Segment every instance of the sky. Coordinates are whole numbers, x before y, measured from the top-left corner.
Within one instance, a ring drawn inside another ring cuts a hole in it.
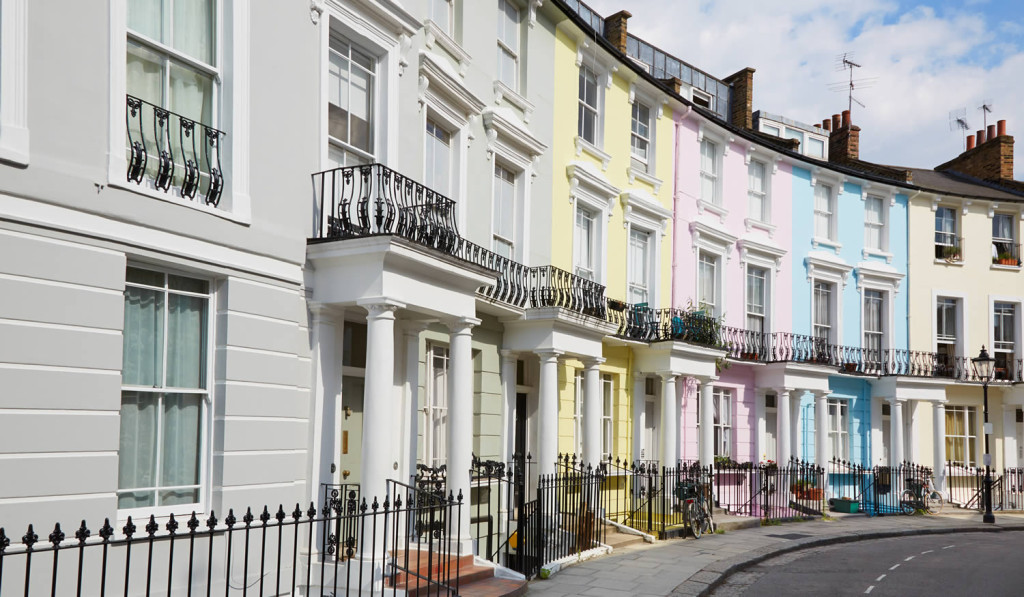
[[[626,8],[632,15],[627,25],[630,33],[721,79],[745,67],[754,67],[754,108],[813,125],[848,107],[847,90],[831,91],[832,84],[848,82],[849,71],[836,70],[837,57],[847,53],[862,67],[854,70],[854,79],[871,79],[853,93],[865,107],[853,104],[852,122],[860,127],[860,158],[877,163],[932,168],[963,152],[964,136],[983,128],[983,112],[978,108],[989,99],[993,108],[987,123],[1007,119],[1007,133],[1024,140],[1024,3],[1020,0],[985,0],[910,2],[895,0],[766,0],[686,1],[670,0],[585,0],[602,17]],[[965,109],[970,131],[950,130],[950,111]],[[1024,142],[1017,148],[1015,179],[1024,178]]]

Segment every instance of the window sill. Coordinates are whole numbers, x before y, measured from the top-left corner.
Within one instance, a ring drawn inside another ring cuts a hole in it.
[[[825,247],[833,249],[838,256],[842,248],[842,244],[839,242],[831,239],[814,236],[812,239],[812,245],[814,248]]]
[[[935,264],[951,266],[962,267],[965,263],[961,260],[957,261],[953,261],[944,259],[935,258],[934,261]]]
[[[150,181],[146,180],[139,184],[123,181],[110,181],[108,186],[170,203],[202,212],[230,221],[247,226],[251,224],[251,216],[243,216],[224,209],[207,205],[200,200],[193,200],[185,199],[170,192],[159,191],[148,186]],[[232,201],[237,201],[237,196],[233,195],[228,198]],[[226,198],[222,196],[222,201]]]
[[[995,263],[990,266],[990,270],[1013,271],[1019,271],[1022,269],[1021,266],[1015,265],[1009,265],[995,264]]]
[[[702,199],[697,199],[698,214],[702,214],[707,211],[716,215],[724,222],[725,217],[728,215],[729,211],[725,207],[712,203],[706,201]]]
[[[651,186],[655,195],[661,192],[660,191],[663,181],[645,171],[635,167],[632,164],[628,167],[627,174],[630,184],[635,183],[635,180],[639,180]]]
[[[533,104],[524,97],[504,83],[495,79],[493,86],[495,97],[495,103],[500,104],[503,100],[507,103],[520,110],[523,114],[523,122],[528,124],[531,116],[535,108]]]
[[[471,58],[469,54],[465,51],[457,41],[441,29],[437,24],[430,20],[424,22],[425,37],[424,42],[427,48],[433,48],[435,43],[452,57],[458,66],[458,73],[460,77],[464,77],[466,72],[466,67]]]
[[[777,227],[769,223],[752,218],[747,218],[743,220],[747,232],[749,232],[753,229],[761,230],[767,233],[772,238]]]
[[[603,170],[607,170],[611,158],[612,157],[593,144],[578,136],[575,139],[576,156],[580,156],[583,152],[597,160],[601,161]]]
[[[885,251],[873,249],[868,249],[866,248],[862,250],[862,255],[865,259],[869,257],[877,257],[884,258],[887,263],[892,263],[894,256],[893,254]]]
[[[13,126],[5,126],[0,132],[0,161],[6,162],[21,166],[29,166],[29,129]]]

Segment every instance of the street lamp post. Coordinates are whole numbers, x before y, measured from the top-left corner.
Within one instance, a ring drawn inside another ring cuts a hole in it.
[[[991,429],[988,413],[988,384],[991,378],[995,359],[991,358],[983,345],[978,357],[971,359],[974,365],[976,374],[980,377],[983,383],[984,413],[985,450],[984,459],[985,467],[984,494],[985,512],[983,516],[983,523],[995,523],[992,507],[992,489],[990,469],[991,457],[989,450],[989,437]]]

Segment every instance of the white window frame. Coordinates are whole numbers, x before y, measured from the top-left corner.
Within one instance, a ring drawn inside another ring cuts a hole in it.
[[[1021,258],[1018,242],[1018,226],[1019,217],[1014,214],[1005,212],[994,212],[992,216],[992,223],[994,228],[996,219],[1000,217],[1008,218],[1010,222],[1010,237],[996,237],[993,229],[992,238],[992,255],[994,265],[999,253],[997,243],[1002,244],[1006,244],[1017,247],[1017,260]]]
[[[724,204],[721,191],[722,181],[722,172],[721,145],[717,141],[705,136],[701,141],[700,146],[699,178],[700,184],[698,191],[699,200],[704,204],[721,208]],[[710,150],[712,171],[704,170],[704,156],[706,147]],[[705,181],[710,182],[711,198],[704,196]]]
[[[428,20],[435,24],[440,32],[454,38],[454,15],[455,9],[454,4],[454,0],[428,0]],[[434,18],[436,6],[447,5],[445,22],[439,22]]]
[[[628,237],[627,256],[627,302],[632,303],[642,303],[650,305],[652,294],[652,284],[655,277],[654,261],[653,256],[655,240],[652,232],[638,227],[629,227],[627,233]],[[644,255],[644,261],[640,268],[635,267],[635,253],[641,237],[645,246]],[[643,300],[634,300],[634,295],[644,294]],[[636,280],[641,277],[643,278],[642,284]],[[634,238],[638,239],[638,242],[634,242]]]
[[[447,450],[447,427],[449,423],[447,416],[449,400],[448,391],[449,384],[448,379],[450,372],[450,348],[446,345],[434,342],[428,342],[426,346],[426,393],[423,411],[424,415],[424,443],[423,460],[428,466],[437,467],[447,462],[447,454],[436,454],[435,445],[444,446],[441,450]],[[444,381],[442,386],[445,395],[440,397],[436,395],[434,376],[436,369],[435,358],[441,358],[443,363]]]
[[[870,255],[878,255],[891,259],[891,255],[889,251],[890,221],[890,212],[889,208],[891,200],[881,195],[873,194],[864,194],[864,225],[865,229],[864,234],[864,250],[865,256]],[[873,201],[878,200],[880,207],[879,215],[881,222],[870,222],[868,219],[869,212],[867,208],[868,201]],[[868,239],[869,229],[876,229],[879,237],[879,247],[872,247],[868,245]]]
[[[714,112],[715,110],[714,104],[715,102],[715,97],[708,93],[698,89],[695,87],[691,87],[691,100],[694,104]]]
[[[971,346],[969,336],[969,331],[965,324],[965,319],[969,306],[967,293],[942,289],[933,289],[931,298],[932,314],[932,352],[938,352],[938,334],[937,311],[940,299],[948,299],[955,300],[957,305],[956,340],[954,352],[956,356],[967,356],[967,347]]]
[[[659,204],[653,196],[642,192],[627,190],[619,196],[627,239],[631,238],[631,233],[634,229],[649,233],[648,284],[648,305],[652,308],[658,308],[661,303],[660,298],[661,288],[662,243],[668,232],[668,228],[672,220],[672,210]],[[627,258],[627,266],[625,292],[629,296],[632,262]]]
[[[711,226],[699,220],[690,223],[690,231],[692,236],[695,265],[693,283],[693,288],[695,292],[694,302],[700,304],[700,253],[704,251],[717,257],[718,263],[716,270],[717,286],[716,299],[720,304],[727,292],[726,281],[724,269],[727,263],[731,258],[732,251],[738,239],[725,231]],[[723,305],[717,304],[713,314],[717,318],[723,314]]]
[[[809,287],[808,289],[811,308],[807,318],[810,324],[810,335],[814,337],[814,282],[824,282],[833,284],[833,291],[831,300],[832,316],[832,333],[828,343],[839,345],[843,345],[843,295],[852,267],[844,264],[810,255],[805,258],[807,266]]]
[[[454,173],[460,170],[460,165],[455,161],[459,153],[457,147],[453,147],[454,134],[449,130],[445,124],[441,124],[436,117],[428,115],[424,128],[424,160],[422,181],[425,186],[445,197],[452,198],[454,182]],[[437,156],[430,154],[435,142],[439,142],[447,147],[448,157],[447,188],[441,188],[437,181],[433,177]],[[447,137],[447,141],[431,130],[438,131]]]
[[[385,118],[378,110],[379,106],[378,97],[380,89],[378,71],[380,64],[379,58],[375,58],[374,49],[366,50],[356,41],[336,26],[329,29],[327,50],[328,70],[331,56],[339,53],[331,47],[331,38],[334,37],[348,45],[350,49],[349,56],[344,56],[345,61],[353,62],[350,51],[355,50],[373,59],[371,78],[370,130],[370,151],[350,144],[347,140],[338,139],[330,134],[330,105],[329,90],[325,108],[328,113],[326,121],[327,125],[325,133],[327,138],[329,159],[334,163],[339,163],[330,157],[333,151],[353,155],[359,163],[369,163],[378,162],[378,136],[379,122]],[[330,81],[328,72],[324,77],[329,86]],[[347,166],[356,164],[354,162],[342,164]],[[334,31],[333,37],[329,31]]]
[[[747,164],[748,170],[748,190],[747,188],[748,201],[747,218],[753,223],[771,225],[772,221],[771,196],[771,188],[772,168],[768,163],[761,160],[750,159]],[[763,169],[762,182],[763,186],[761,190],[756,190],[750,187],[751,179],[749,170],[757,165]],[[750,202],[754,196],[759,196],[762,208],[760,214],[755,215],[750,212]]]
[[[787,252],[783,249],[747,238],[738,241],[743,269],[744,310],[750,300],[747,294],[747,277],[749,269],[753,267],[765,270],[766,276],[766,290],[764,322],[764,331],[768,333],[774,330],[774,311],[775,303],[773,299],[777,273],[780,269],[784,258]]]
[[[488,141],[487,150],[488,158],[516,175],[516,202],[514,214],[515,239],[513,239],[515,260],[525,263],[526,258],[529,254],[529,241],[531,181],[536,174],[534,168],[534,159],[546,152],[547,146],[505,117],[502,112],[488,108],[483,111],[482,118]],[[493,212],[491,218],[491,239],[493,235]],[[496,183],[492,173],[492,185]],[[490,196],[494,197],[493,187]],[[492,200],[492,211],[495,206]]]
[[[213,454],[213,434],[214,388],[216,384],[215,358],[217,351],[215,327],[217,296],[214,280],[194,273],[158,267],[148,264],[128,263],[126,267],[164,274],[164,286],[162,290],[165,297],[164,320],[164,335],[165,345],[162,371],[165,378],[167,371],[166,357],[167,325],[167,314],[169,307],[166,301],[168,293],[203,298],[207,301],[206,305],[205,388],[193,389],[122,385],[120,389],[122,396],[125,391],[147,392],[159,394],[198,394],[204,396],[201,403],[199,448],[200,460],[198,496],[198,503],[164,506],[118,509],[118,520],[125,519],[129,516],[139,519],[149,515],[162,516],[173,514],[184,515],[190,512],[205,512],[213,494],[211,474]],[[167,277],[171,275],[207,282],[209,291],[205,294],[179,290],[169,290]],[[161,290],[157,287],[127,281],[124,286]]]
[[[717,318],[722,311],[724,295],[723,288],[723,272],[724,260],[722,255],[703,249],[697,253],[697,264],[696,303],[699,309],[710,307],[710,315]],[[714,301],[710,305],[704,301],[704,287],[702,281],[702,267],[705,262],[714,267],[713,294]]]
[[[216,115],[211,125],[227,133],[220,148],[224,182],[223,193],[218,207],[208,206],[203,202],[175,196],[173,192],[164,192],[126,181],[127,159],[125,128],[127,110],[125,99],[127,92],[127,0],[110,0],[110,77],[109,136],[107,185],[246,224],[251,223],[251,201],[249,193],[250,71],[248,67],[250,52],[250,3],[218,0],[215,35],[217,47],[215,61],[218,73],[225,73],[222,80],[217,82],[213,110]],[[226,60],[227,55],[233,57],[230,63]]]
[[[731,458],[733,441],[732,428],[732,421],[736,401],[733,399],[734,389],[725,387],[714,386],[712,393],[714,411],[713,416],[713,444],[714,456]],[[721,416],[723,409],[727,411],[725,417]]]
[[[514,24],[516,48],[511,48],[500,35],[496,35],[497,53],[498,60],[495,72],[500,72],[502,53],[504,53],[512,58],[514,63],[514,80],[512,85],[498,78],[495,79],[512,92],[519,93],[521,74],[520,58],[522,43],[521,29],[522,25],[522,11],[518,5],[510,0],[498,0],[498,18],[500,24],[505,18],[504,6],[510,6],[516,13],[516,20]]]
[[[762,333],[769,333],[771,329],[770,321],[771,305],[771,294],[772,270],[763,266],[747,263],[744,269],[744,303],[745,315],[744,328],[750,330],[751,328],[749,324],[751,317],[759,317],[761,321]],[[751,311],[751,297],[749,280],[754,270],[756,270],[764,273],[763,280],[763,295],[761,298],[761,313],[756,313]]]
[[[497,248],[499,243],[507,244],[510,248],[510,258],[516,260],[518,253],[517,233],[519,226],[516,225],[517,220],[516,216],[519,209],[520,182],[521,174],[508,167],[503,163],[495,160],[493,168],[495,173],[492,179],[492,228],[491,233],[492,243],[491,250],[500,254]],[[498,173],[499,169],[511,176],[512,194],[512,217],[509,224],[512,228],[510,239],[500,235],[495,225],[497,220],[500,216],[499,203],[499,187],[507,182],[507,177]]]
[[[593,254],[593,280],[604,285],[607,278],[607,251],[608,225],[614,206],[615,201],[621,194],[621,190],[613,186],[602,176],[592,170],[589,166],[574,163],[567,166],[567,177],[570,183],[573,220],[573,250],[572,261],[574,274],[579,260],[576,249],[576,214],[578,209],[583,209],[594,215],[594,226],[592,246]]]
[[[955,418],[959,415],[962,419],[962,424],[964,431],[963,435],[950,434],[944,422],[944,430],[943,437],[946,444],[946,457],[948,461],[954,464],[973,467],[978,465],[977,455],[979,451],[979,434],[978,430],[979,420],[977,407],[965,405],[952,405],[946,404],[945,411],[947,418],[951,413]],[[950,441],[963,443],[964,461],[953,460],[953,453],[948,446]],[[972,418],[975,423],[971,425]]]
[[[585,393],[585,383],[584,372],[581,368],[574,371],[574,394],[573,427],[573,453],[581,457],[583,453],[584,423]]]
[[[1,0],[0,5],[0,160],[27,167],[30,160],[30,135],[28,117],[28,0]],[[121,139],[123,145],[125,119],[121,118]],[[121,20],[122,34],[126,26],[126,18]],[[125,170],[121,169],[121,178],[125,178]],[[121,106],[123,112],[125,103],[122,99]]]
[[[850,424],[849,409],[849,402],[844,399],[837,399],[829,398],[827,402],[828,412],[828,421],[829,447],[832,458],[849,461],[850,453],[849,428]]]
[[[603,62],[603,57],[586,51],[590,43],[583,37],[577,41],[577,49],[576,66],[581,69],[585,67],[595,75],[597,95],[596,102],[596,116],[595,138],[593,142],[584,139],[579,133],[579,113],[577,120],[577,126],[575,136],[575,147],[577,156],[587,153],[591,157],[601,162],[602,169],[606,170],[612,157],[604,151],[605,132],[606,96],[607,90],[611,88],[613,80],[612,72],[618,68],[613,59],[609,58],[607,63]],[[577,107],[583,103],[577,94]]]
[[[892,341],[891,337],[892,333],[891,321],[892,315],[892,295],[887,290],[873,287],[864,287],[861,292],[861,346],[865,351],[865,360],[879,368],[886,352],[891,349]],[[878,301],[880,312],[878,324],[881,329],[877,330],[869,330],[868,319],[868,307],[869,301]],[[869,337],[877,337],[879,349],[878,355],[867,352],[869,348]]]
[[[936,215],[933,219],[933,243],[935,247],[940,247],[955,246],[945,242],[940,242],[936,235],[951,235],[951,239],[960,239],[962,234],[962,225],[960,212],[960,208],[954,205],[933,203],[933,211]],[[938,230],[937,221],[940,209],[947,209],[952,216],[953,228],[952,232],[946,232]],[[943,258],[936,256],[934,261],[942,263],[947,263],[962,264],[964,257],[963,253],[964,249],[962,241],[959,247],[960,251],[960,260],[944,260]]]
[[[603,129],[603,107],[600,76],[589,64],[580,65],[578,77],[581,81],[593,79],[595,96],[592,105],[585,97],[578,94],[578,109],[577,137],[583,142],[595,147],[601,147],[603,143],[602,127]],[[583,135],[584,123],[588,116],[593,118],[593,139],[588,139]]]
[[[1019,296],[990,295],[989,308],[989,344],[992,356],[996,358],[996,353],[1009,355],[1005,357],[1010,361],[1007,377],[1012,379],[1014,372],[1015,360],[1022,357],[1021,339],[1024,335],[1024,324],[1021,310],[1024,305]],[[1012,340],[1013,344],[1012,349],[1007,350],[1004,346],[997,346],[997,341],[995,337],[995,330],[996,308],[997,304],[1007,304],[1012,305],[1013,311],[1012,315],[1013,319],[1011,329],[1013,336]]]
[[[837,306],[839,293],[838,286],[833,281],[816,279],[812,281],[811,326],[811,336],[814,338],[822,338],[826,343],[833,344],[839,344],[836,339],[837,333],[841,327],[836,323],[837,315],[839,310]],[[820,284],[823,293],[826,289],[829,293],[828,302],[828,319],[827,323],[820,323],[817,317],[818,289]],[[824,329],[827,328],[827,337],[819,335],[818,330],[819,326]]]
[[[640,98],[635,98],[631,106],[630,127],[630,156],[631,160],[630,167],[646,174],[653,175],[656,160],[655,145],[655,110],[647,100]],[[646,156],[642,158],[635,153],[635,139],[646,144]],[[647,137],[644,136],[637,131],[638,125],[647,125]],[[641,122],[639,115],[642,108],[647,110],[647,118],[646,123]]]
[[[813,206],[814,212],[814,227],[812,232],[814,241],[820,244],[835,245],[837,242],[838,229],[837,222],[838,218],[837,199],[838,195],[836,191],[836,186],[830,182],[820,182],[814,186]],[[828,217],[827,223],[829,229],[826,236],[819,236],[818,224],[819,218]],[[819,188],[824,192],[827,199],[828,211],[819,208],[818,201]]]

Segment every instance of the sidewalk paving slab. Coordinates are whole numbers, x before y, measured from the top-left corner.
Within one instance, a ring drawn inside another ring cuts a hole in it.
[[[870,518],[862,514],[834,515],[832,519],[742,529],[707,536],[697,541],[691,538],[660,541],[653,544],[639,543],[623,547],[608,555],[569,566],[548,579],[531,581],[528,588],[531,594],[548,597],[565,597],[576,595],[595,597],[617,597],[626,595],[696,597],[709,594],[729,576],[773,557],[811,547],[908,535],[1024,530],[1024,514],[998,513],[996,524],[982,524],[980,514],[954,513],[934,516],[890,516]]]

